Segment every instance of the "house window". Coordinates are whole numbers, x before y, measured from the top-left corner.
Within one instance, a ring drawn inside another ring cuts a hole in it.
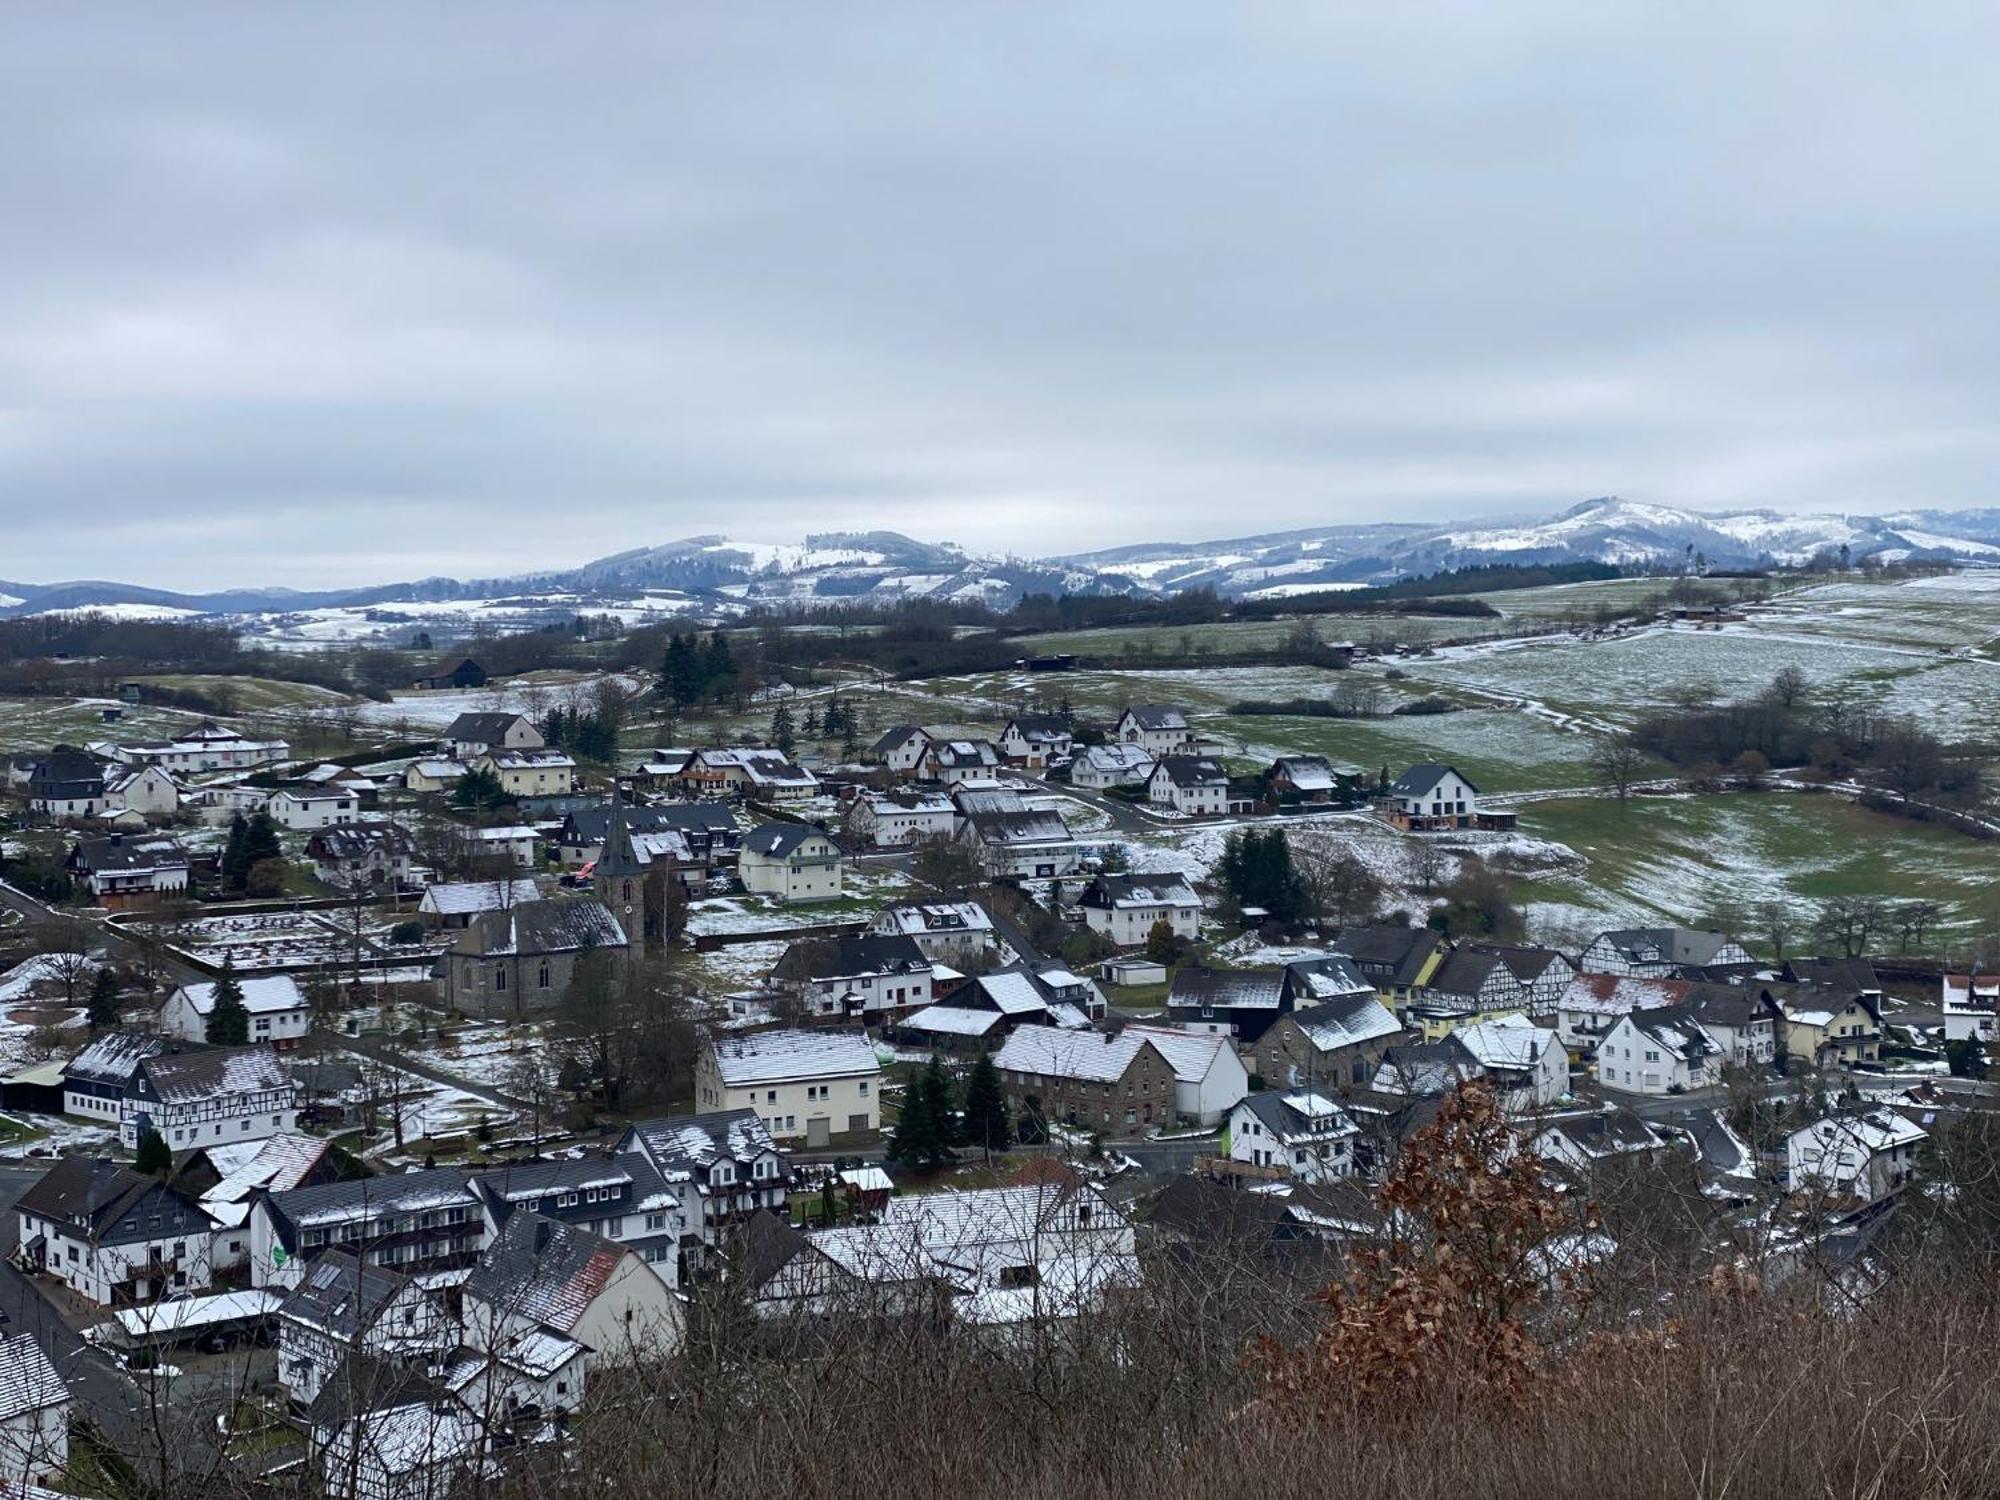
[[[538,987],[545,990],[550,988],[551,980],[549,963],[545,960],[540,963],[538,970]]]

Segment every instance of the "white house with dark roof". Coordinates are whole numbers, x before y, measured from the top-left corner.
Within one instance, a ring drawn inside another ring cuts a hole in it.
[[[250,1212],[250,1271],[252,1286],[296,1286],[305,1265],[326,1249],[341,1248],[371,1264],[388,1266],[412,1276],[468,1268],[486,1244],[489,1230],[478,1195],[472,1190],[468,1174],[460,1168],[429,1168],[405,1173],[320,1184],[254,1196]]]
[[[677,1195],[684,1272],[721,1246],[734,1227],[761,1210],[782,1211],[786,1201],[788,1174],[784,1156],[763,1116],[755,1108],[746,1107],[634,1122],[614,1146],[614,1156],[642,1156]]]
[[[787,903],[838,900],[842,894],[845,853],[835,840],[815,826],[793,823],[770,823],[756,828],[743,838],[739,858],[739,875],[745,891]]]
[[[1391,820],[1404,828],[1418,831],[1469,828],[1478,815],[1478,792],[1471,782],[1452,766],[1436,763],[1419,763],[1408,768],[1389,787],[1386,806]]]
[[[1750,953],[1726,933],[1717,931],[1672,927],[1609,930],[1600,934],[1584,949],[1577,967],[1583,972],[1650,977],[1688,977],[1686,970],[1755,963]]]
[[[1943,1022],[1947,1041],[1973,1041],[1988,1046],[2000,1037],[2000,974],[1948,973],[1942,977],[1941,996]]]
[[[590,1156],[580,1158],[527,1161],[474,1174],[470,1184],[488,1220],[488,1239],[504,1230],[517,1213],[537,1214],[588,1231],[633,1251],[671,1286],[678,1285],[682,1228],[680,1196],[643,1156]]]
[[[1528,1140],[1528,1149],[1545,1158],[1580,1172],[1587,1172],[1604,1163],[1668,1150],[1668,1141],[1649,1124],[1627,1110],[1608,1106],[1592,1113],[1556,1115],[1548,1120]]]
[[[1319,803],[1330,802],[1339,790],[1339,780],[1329,760],[1322,755],[1288,755],[1277,757],[1265,773],[1265,783],[1273,799],[1283,802],[1297,801]]]
[[[1082,849],[1060,814],[1052,809],[1026,809],[1019,811],[974,812],[964,817],[957,837],[976,851],[988,875],[996,877],[1037,878],[1062,878],[1075,872],[1082,860]]]
[[[1294,1009],[1298,984],[1285,968],[1232,970],[1210,968],[1189,964],[1175,972],[1168,998],[1169,1019],[1182,1028],[1235,1036],[1243,1045],[1253,1045],[1278,1018]]]
[[[1603,1038],[1596,1054],[1596,1074],[1601,1085],[1624,1092],[1661,1096],[1707,1087],[1714,1081],[1724,1061],[1722,1049],[1691,1010],[1682,1004],[1634,1010],[1620,1017]]]
[[[20,1220],[20,1254],[29,1265],[54,1277],[88,1299],[101,1305],[148,1303],[172,1295],[199,1291],[211,1285],[211,1221],[192,1198],[175,1188],[108,1159],[71,1156],[59,1161],[23,1193],[15,1206]]]
[[[1917,1153],[1929,1136],[1921,1127],[1893,1109],[1879,1105],[1835,1114],[1794,1131],[1787,1139],[1788,1180],[1794,1192],[1812,1191],[1872,1201],[1882,1199],[1908,1182],[1915,1174]]]
[[[21,1488],[60,1476],[68,1465],[71,1395],[66,1383],[33,1335],[24,1331],[0,1340],[0,1483],[0,1491],[32,1500]]]
[[[949,786],[965,781],[989,779],[1003,763],[1003,758],[993,742],[983,739],[934,740],[926,743],[916,774],[923,779]]]
[[[992,917],[981,904],[970,900],[895,905],[882,909],[868,928],[872,935],[909,937],[931,961],[960,967],[977,962],[997,945]]]
[[[1517,1018],[1474,1023],[1452,1032],[1448,1040],[1459,1045],[1495,1085],[1508,1107],[1516,1109],[1552,1105],[1569,1091],[1569,1059],[1553,1031]]]
[[[1098,874],[1075,902],[1088,928],[1122,947],[1143,946],[1156,923],[1164,920],[1177,938],[1192,940],[1198,936],[1202,909],[1200,900],[1181,874]]]
[[[150,1125],[176,1153],[207,1144],[254,1141],[297,1130],[299,1090],[273,1049],[269,1045],[234,1048],[213,1048],[157,1054],[141,1060],[126,1090],[120,1120],[120,1142],[128,1150],[136,1150],[142,1130]]]
[[[704,1112],[751,1107],[764,1119],[773,1136],[780,1140],[804,1139],[809,1147],[825,1147],[833,1134],[857,1134],[880,1129],[881,1067],[866,1033],[859,1030],[780,1030],[710,1037],[696,1064],[696,1099]]]
[[[1073,1031],[1088,1030],[1092,1018],[1088,1007],[1060,997],[1038,977],[1018,969],[980,976],[950,994],[947,1000],[926,1007],[903,1020],[901,1028],[945,1050],[996,1046],[1021,1025],[1045,1025]]]
[[[1321,1094],[1266,1090],[1245,1095],[1231,1110],[1227,1134],[1229,1159],[1311,1184],[1349,1177],[1354,1172],[1354,1145],[1360,1133],[1352,1118],[1338,1104]]]
[[[998,741],[999,749],[1008,763],[1033,769],[1044,769],[1052,762],[1069,757],[1073,735],[1070,725],[1058,715],[1020,715],[1009,720],[1003,728]]]
[[[182,786],[168,771],[157,765],[149,763],[110,771],[105,778],[105,798],[107,807],[134,811],[153,818],[169,817],[179,810],[183,794]]]
[[[540,731],[523,714],[502,712],[468,712],[457,715],[444,733],[443,748],[452,759],[468,763],[491,752],[536,750],[544,748],[546,741]]]
[[[283,739],[251,740],[233,729],[224,728],[209,720],[203,720],[192,730],[168,740],[92,746],[110,758],[128,764],[155,764],[176,776],[248,769],[289,760],[292,747]]]
[[[861,936],[799,940],[789,946],[772,970],[771,981],[796,993],[812,1013],[824,1016],[855,1016],[878,1019],[907,1013],[931,1003],[937,968],[913,939],[902,936],[865,935]]]
[[[856,794],[846,815],[846,827],[857,841],[879,848],[892,848],[950,836],[956,831],[959,813],[951,798],[941,790],[919,787],[904,787],[885,790],[864,790]]]
[[[1572,1056],[1593,1056],[1607,1034],[1624,1016],[1634,1011],[1678,1004],[1693,986],[1685,980],[1584,972],[1573,976],[1557,1005],[1557,1035]]]
[[[507,795],[515,797],[528,797],[560,795],[575,790],[577,782],[577,764],[571,756],[557,748],[490,750],[472,759],[469,768],[491,773]]]
[[[1155,704],[1134,704],[1126,708],[1114,725],[1112,737],[1117,743],[1138,746],[1155,758],[1167,755],[1192,753],[1197,747],[1197,737],[1184,711],[1171,705]]]
[[[1148,802],[1187,815],[1221,814],[1229,809],[1229,780],[1227,771],[1220,760],[1205,756],[1167,755],[1158,759],[1146,784]]]
[[[1115,787],[1144,785],[1152,774],[1156,758],[1141,745],[1136,743],[1112,743],[1085,747],[1073,754],[1067,770],[1071,785],[1088,790],[1104,790]]]
[[[189,887],[190,857],[177,840],[162,834],[117,834],[76,840],[65,860],[65,868],[82,883],[97,904],[115,910],[186,894]]]
[[[295,978],[283,974],[238,978],[245,1008],[249,1012],[252,1043],[270,1043],[282,1049],[296,1047],[312,1029],[311,1006]],[[165,1032],[191,1042],[204,1042],[215,1001],[215,982],[202,982],[176,987],[160,1011],[160,1025]]]
[[[123,1118],[125,1096],[142,1060],[179,1047],[171,1037],[114,1029],[92,1040],[63,1066],[63,1112],[115,1125]]]
[[[892,770],[907,774],[913,774],[920,766],[925,751],[932,738],[922,726],[906,724],[893,727],[880,736],[870,749],[870,758]]]

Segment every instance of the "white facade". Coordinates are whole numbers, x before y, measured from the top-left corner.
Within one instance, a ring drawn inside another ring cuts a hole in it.
[[[1189,1122],[1205,1126],[1219,1123],[1249,1093],[1249,1074],[1229,1037],[1165,1027],[1132,1025],[1125,1030],[1147,1037],[1175,1070],[1176,1113]]]
[[[1143,785],[1153,773],[1155,759],[1139,744],[1111,744],[1087,747],[1074,755],[1068,770],[1070,783],[1077,788],[1099,790],[1120,786]]]
[[[478,854],[490,858],[506,858],[516,869],[533,869],[540,863],[538,855],[538,839],[534,829],[519,825],[472,830],[472,839]]]
[[[1156,758],[1162,755],[1193,752],[1197,742],[1195,734],[1182,711],[1164,706],[1149,705],[1127,708],[1114,727],[1113,737],[1118,743],[1136,745]]]
[[[809,1145],[833,1135],[878,1130],[881,1075],[872,1045],[862,1033],[789,1031],[713,1038],[697,1063],[697,1102],[702,1111],[751,1108],[764,1120],[773,1137],[783,1140],[805,1138]]]
[[[174,740],[123,745],[108,743],[91,748],[129,764],[153,763],[172,774],[183,774],[248,769],[289,760],[292,747],[283,739],[253,740],[206,721],[193,732]]]
[[[1188,940],[1198,938],[1202,908],[1200,900],[1184,882],[1164,876],[1148,880],[1143,877],[1107,883],[1112,892],[1106,904],[1095,904],[1088,898],[1079,905],[1087,927],[1122,947],[1135,947],[1146,943],[1156,923],[1164,918],[1176,937]]]
[[[1265,1092],[1247,1096],[1229,1113],[1229,1159],[1280,1172],[1307,1183],[1347,1178],[1354,1170],[1353,1145],[1360,1132],[1350,1117],[1336,1104],[1322,1096],[1308,1093],[1285,1094]]]
[[[1427,788],[1406,793],[1392,791],[1392,799],[1398,811],[1407,818],[1445,818],[1474,816],[1477,811],[1477,792],[1467,780],[1453,769],[1447,768],[1442,775]]]
[[[1149,802],[1188,815],[1222,814],[1228,809],[1228,782],[1226,773],[1218,763],[1175,757],[1158,762],[1147,784]]]
[[[265,806],[274,822],[290,830],[306,831],[356,822],[359,812],[358,795],[350,791],[334,790],[309,790],[286,788],[272,794]]]
[[[879,848],[897,847],[953,834],[959,814],[947,795],[937,792],[914,791],[893,793],[864,793],[856,799],[847,824],[857,836]]]
[[[2000,977],[1987,975],[1946,974],[1942,984],[1942,1012],[1946,1041],[1970,1040],[1988,1046],[2000,1037]]]
[[[311,1008],[294,978],[282,975],[238,979],[251,1020],[250,1040],[254,1043],[270,1042],[282,1046],[295,1044],[311,1031]],[[215,984],[204,983],[177,987],[159,1013],[163,1031],[190,1041],[205,1041],[208,1021],[213,1009]]]
[[[171,775],[157,765],[148,764],[121,774],[114,774],[106,779],[106,801],[108,806],[128,809],[152,816],[166,816],[178,812],[182,791]]]
[[[1659,1096],[1706,1087],[1713,1079],[1712,1072],[1721,1048],[1703,1034],[1705,1045],[1678,1045],[1691,1039],[1640,1024],[1633,1013],[1620,1017],[1603,1039],[1596,1056],[1596,1074],[1603,1085],[1625,1092]],[[1690,1058],[1690,1049],[1699,1055]]]
[[[767,852],[756,847],[758,837],[754,834],[743,842],[739,855],[739,877],[747,893],[769,896],[783,902],[806,902],[839,899],[843,891],[844,858],[839,846],[823,834],[813,833],[780,852]]]
[[[1879,1107],[1855,1113],[1831,1116],[1794,1132],[1786,1141],[1790,1186],[1794,1192],[1821,1191],[1876,1200],[1899,1188],[1914,1175],[1917,1151],[1928,1136],[1920,1127],[1891,1110]]]
[[[64,1381],[31,1333],[18,1333],[0,1342],[0,1493],[18,1494],[24,1486],[59,1476],[67,1464],[70,1394]]]

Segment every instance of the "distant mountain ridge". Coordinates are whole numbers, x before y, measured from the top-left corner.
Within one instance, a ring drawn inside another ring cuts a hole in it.
[[[1596,561],[1634,567],[1677,564],[1697,555],[1714,567],[1804,562],[1820,553],[2000,564],[2000,509],[1917,510],[1884,515],[1791,514],[1762,510],[1709,513],[1607,497],[1589,500],[1545,519],[1442,524],[1384,523],[1306,528],[1200,543],[1142,543],[1084,553],[1027,558],[982,556],[950,543],[926,543],[887,531],[819,534],[794,545],[746,542],[712,534],[623,551],[569,568],[483,579],[430,578],[349,589],[242,588],[208,593],[185,593],[113,581],[0,582],[0,616],[119,606],[135,614],[264,615],[318,609],[510,599],[585,610],[595,601],[652,593],[684,594],[692,606],[734,607],[906,598],[979,599],[1003,608],[1030,592],[1163,594],[1204,586],[1230,597],[1271,596],[1376,582],[1479,564]]]

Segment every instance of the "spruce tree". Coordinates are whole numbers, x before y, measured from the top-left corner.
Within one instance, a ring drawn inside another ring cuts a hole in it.
[[[108,965],[98,970],[89,1000],[87,1014],[88,1025],[93,1032],[117,1025],[120,1018],[119,985],[112,969]]]
[[[234,973],[233,960],[225,958],[224,965],[213,986],[213,1004],[205,1025],[205,1040],[210,1044],[222,1046],[241,1046],[249,1043],[250,1020],[240,983]]]
[[[249,821],[245,841],[245,872],[246,878],[249,869],[264,859],[282,859],[283,851],[276,824],[267,811],[258,810]]]
[[[924,1074],[926,1105],[932,1116],[934,1133],[941,1146],[939,1165],[951,1160],[951,1148],[963,1142],[964,1124],[952,1109],[952,1086],[939,1055],[934,1052]]]
[[[149,1126],[141,1128],[137,1144],[134,1168],[138,1173],[164,1178],[172,1172],[172,1153],[163,1137]]]
[[[240,891],[245,883],[250,862],[247,857],[248,824],[239,811],[232,818],[226,845],[219,865],[225,888],[232,891]]]
[[[989,1150],[1004,1150],[1012,1141],[1012,1125],[998,1073],[989,1056],[983,1053],[974,1064],[967,1078],[964,1105],[964,1135],[968,1144]]]
[[[905,1088],[902,1105],[885,1151],[887,1158],[910,1169],[921,1169],[933,1163],[941,1148],[936,1136],[935,1119],[929,1107],[926,1091],[925,1075],[920,1074],[910,1080]]]
[[[769,735],[772,745],[781,752],[789,756],[794,749],[795,739],[793,720],[790,707],[782,701],[773,713]]]

